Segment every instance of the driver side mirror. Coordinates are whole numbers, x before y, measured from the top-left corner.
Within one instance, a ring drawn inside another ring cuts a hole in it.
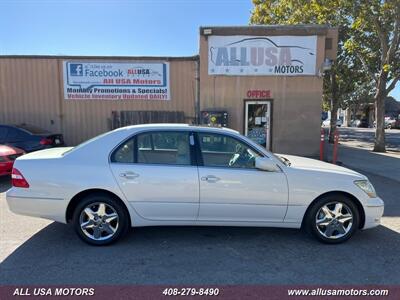
[[[273,161],[266,157],[256,157],[255,160],[255,167],[258,169],[266,171],[275,172],[280,170],[279,168]]]

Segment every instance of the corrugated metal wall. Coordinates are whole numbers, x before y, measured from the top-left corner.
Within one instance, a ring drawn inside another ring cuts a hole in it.
[[[184,111],[187,123],[191,123],[195,116],[195,62],[192,58],[169,61],[170,65],[170,86],[171,100],[128,100],[122,101],[98,100],[64,100],[63,91],[63,85],[62,64],[64,60],[121,62],[166,61],[161,59],[144,60],[121,58],[104,59],[96,58],[91,59],[85,58],[49,58],[27,57],[21,58],[11,57],[2,57],[0,61],[0,123],[7,124],[27,122],[55,132],[63,133],[67,144],[73,145],[110,129],[111,112],[124,110],[159,111]]]
[[[55,132],[61,130],[60,117],[60,96],[59,79],[61,75],[58,71],[58,67],[57,60],[53,59],[6,58],[0,60],[0,123],[4,124],[23,123],[23,122],[37,125]]]

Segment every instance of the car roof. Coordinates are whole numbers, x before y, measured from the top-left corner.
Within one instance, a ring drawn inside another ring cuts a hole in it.
[[[177,124],[171,123],[155,123],[153,124],[148,124],[132,125],[123,127],[116,129],[116,131],[121,130],[135,130],[146,129],[153,130],[151,129],[158,130],[181,130],[206,131],[219,132],[217,131],[226,132],[230,132],[238,134],[239,132],[235,130],[229,128],[223,127],[218,127],[203,125],[196,125],[176,123]]]
[[[240,133],[232,129],[215,127],[193,125],[183,124],[161,123],[155,124],[148,124],[132,125],[118,128],[111,131],[106,132],[84,142],[78,145],[64,153],[65,154],[72,155],[82,149],[91,149],[91,145],[96,144],[100,142],[101,144],[104,139],[109,139],[111,144],[120,143],[122,139],[129,138],[129,137],[138,133],[139,134],[143,131],[159,131],[168,130],[177,131],[181,130],[190,131],[205,131],[217,133],[232,133],[236,135]]]

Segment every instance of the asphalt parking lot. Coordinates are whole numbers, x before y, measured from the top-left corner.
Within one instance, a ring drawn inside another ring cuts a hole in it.
[[[0,285],[9,284],[166,284],[174,285],[205,284],[400,284],[400,211],[398,182],[383,177],[367,174],[386,203],[386,209],[382,227],[360,232],[344,245],[326,245],[318,243],[299,230],[264,228],[192,227],[159,227],[134,229],[127,237],[117,244],[106,247],[95,247],[87,245],[78,239],[70,226],[33,218],[14,215],[8,209],[5,202],[4,194],[0,194]],[[8,181],[3,178],[0,182],[1,192],[8,188]]]

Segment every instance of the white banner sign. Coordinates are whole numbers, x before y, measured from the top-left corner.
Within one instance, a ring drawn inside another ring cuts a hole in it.
[[[208,75],[264,75],[281,76],[312,75],[316,75],[316,52],[317,36],[210,36],[208,39]]]
[[[169,79],[169,65],[167,62],[163,63],[142,63],[92,62],[70,61],[64,61],[63,67],[64,77],[64,98],[72,100],[92,99],[103,100],[170,100]]]

